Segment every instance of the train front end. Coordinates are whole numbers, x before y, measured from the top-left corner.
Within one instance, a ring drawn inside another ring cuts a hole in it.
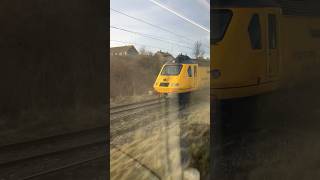
[[[182,84],[180,80],[181,78],[181,72],[183,68],[183,66],[182,64],[174,63],[166,63],[162,68],[153,86],[154,89],[157,93],[162,94],[178,93],[182,93],[184,91],[180,88]]]

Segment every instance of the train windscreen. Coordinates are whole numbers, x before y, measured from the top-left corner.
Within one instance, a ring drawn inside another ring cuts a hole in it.
[[[161,75],[178,75],[180,73],[182,66],[183,65],[166,65],[163,69],[161,73]]]
[[[232,17],[232,11],[230,10],[224,9],[221,9],[217,10],[212,10],[211,13],[210,21],[211,25],[211,41],[212,43],[216,43],[222,40],[229,24]]]

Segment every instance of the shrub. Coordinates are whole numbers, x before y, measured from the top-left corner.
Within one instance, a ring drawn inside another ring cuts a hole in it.
[[[154,82],[160,70],[163,63],[155,56],[148,56],[141,55],[137,56],[131,56],[133,57],[125,56],[110,56],[110,98],[115,98],[119,96],[128,96],[141,95],[146,93],[151,90]]]

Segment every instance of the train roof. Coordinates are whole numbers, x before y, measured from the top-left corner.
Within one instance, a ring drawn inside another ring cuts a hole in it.
[[[201,59],[191,59],[189,56],[180,54],[181,55],[179,55],[174,59],[167,62],[166,65],[170,65],[183,64],[198,64],[200,66],[208,66],[210,65],[210,61]]]
[[[200,66],[210,66],[210,61],[205,60],[201,60],[189,59],[191,60],[182,61],[172,60],[167,62],[166,65],[170,65],[185,64],[198,64]]]
[[[180,61],[175,59],[173,60],[172,60],[166,63],[166,64],[170,65],[179,64],[197,64],[196,61],[192,60],[192,59],[184,61]]]
[[[189,57],[190,56],[179,54],[181,55],[179,55],[171,62],[175,63],[190,64],[195,64],[195,61]]]

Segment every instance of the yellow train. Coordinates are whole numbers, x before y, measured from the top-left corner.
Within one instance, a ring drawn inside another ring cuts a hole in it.
[[[211,68],[210,84],[211,96],[220,99],[227,99],[251,96],[272,91],[281,87],[287,87],[300,82],[309,81],[319,73],[315,73],[320,66],[320,17],[307,9],[305,11],[301,10],[291,11],[286,7],[285,11],[280,4],[271,2],[247,1],[248,3],[243,3],[239,1],[225,1],[221,0],[221,3],[216,3],[211,10]]]
[[[208,61],[192,60],[188,56],[180,55],[174,60],[164,64],[153,86],[155,91],[160,94],[184,93],[188,93],[205,87],[209,87],[210,75],[210,65]]]

